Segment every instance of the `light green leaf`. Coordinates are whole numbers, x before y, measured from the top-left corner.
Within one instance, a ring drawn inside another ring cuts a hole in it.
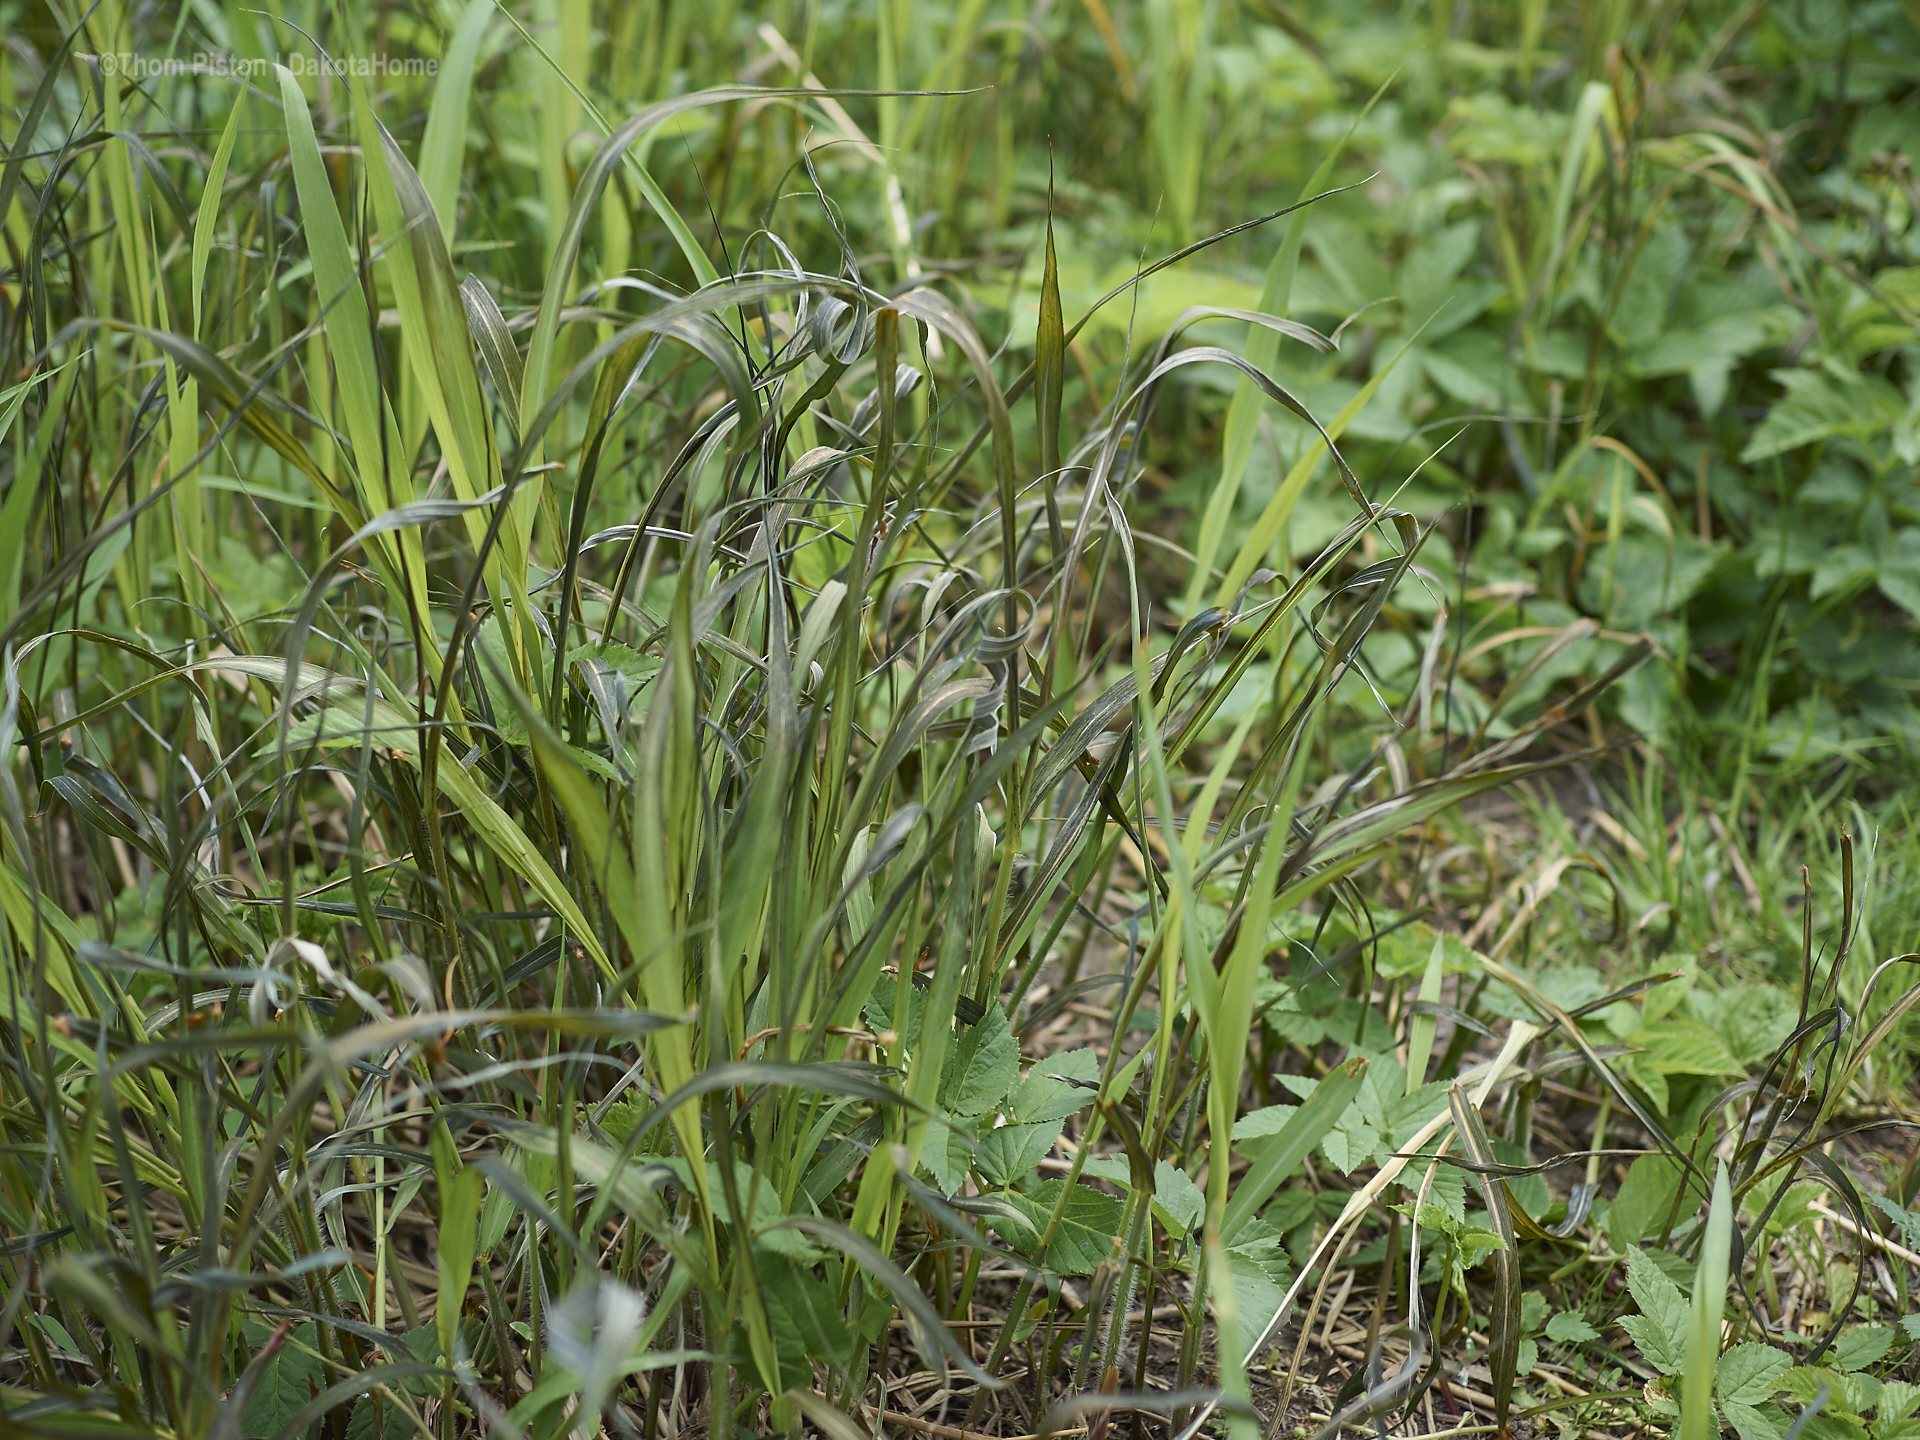
[[[1832,1352],[1834,1363],[1841,1371],[1850,1373],[1862,1370],[1880,1360],[1891,1347],[1895,1332],[1889,1326],[1855,1326],[1844,1331],[1837,1340]]]
[[[927,1170],[942,1193],[948,1195],[959,1193],[965,1182],[975,1154],[967,1142],[972,1128],[943,1111],[936,1109],[934,1122],[930,1127],[920,1155],[920,1163]]]
[[[1639,1346],[1646,1359],[1665,1375],[1677,1374],[1683,1364],[1688,1325],[1688,1304],[1678,1288],[1641,1247],[1630,1247],[1627,1252],[1627,1284],[1642,1314],[1623,1318],[1622,1323]]]
[[[1028,1124],[1012,1124],[986,1130],[980,1137],[977,1163],[982,1175],[996,1185],[1016,1184],[1033,1171],[1059,1138],[1063,1127],[1061,1120]]]
[[[1562,1344],[1574,1344],[1588,1342],[1599,1338],[1599,1333],[1583,1315],[1576,1311],[1561,1311],[1548,1320],[1544,1332],[1548,1338]]]
[[[1363,1121],[1355,1120],[1329,1132],[1321,1144],[1323,1155],[1344,1175],[1348,1175],[1371,1157],[1379,1144],[1379,1136],[1374,1129]]]
[[[1159,1159],[1155,1166],[1156,1206],[1171,1223],[1169,1228],[1179,1233],[1190,1233],[1199,1226],[1204,1210],[1205,1201],[1204,1194],[1190,1177],[1164,1159]]]
[[[1523,1337],[1518,1341],[1515,1373],[1520,1376],[1530,1375],[1538,1364],[1539,1353],[1537,1341],[1531,1337]]]
[[[1046,1059],[1033,1066],[1011,1097],[1009,1108],[1018,1122],[1033,1123],[1066,1118],[1091,1104],[1096,1092],[1070,1083],[1075,1080],[1093,1082],[1098,1079],[1100,1062],[1097,1053],[1090,1048],[1070,1051]]]
[[[1744,1069],[1715,1031],[1703,1022],[1690,1017],[1670,1016],[1651,1025],[1632,1030],[1624,1037],[1627,1044],[1643,1048],[1648,1053],[1638,1058],[1644,1066],[1661,1075],[1689,1074],[1714,1076],[1744,1074]]]
[[[1296,1113],[1298,1106],[1277,1104],[1252,1111],[1236,1120],[1231,1137],[1234,1142],[1263,1138],[1280,1133],[1289,1119]]]
[[[1771,1398],[1780,1388],[1779,1381],[1792,1367],[1792,1358],[1784,1351],[1759,1343],[1748,1342],[1731,1347],[1721,1355],[1715,1380],[1715,1396],[1723,1403],[1730,1401],[1756,1405]]]
[[[1259,1334],[1276,1315],[1292,1278],[1293,1270],[1279,1231],[1257,1219],[1243,1230],[1236,1244],[1226,1249],[1227,1270],[1232,1280],[1241,1323],[1248,1333]]]
[[[1002,1007],[996,1004],[977,1024],[963,1027],[948,1058],[940,1089],[940,1103],[955,1115],[970,1117],[986,1113],[1004,1101],[1019,1075],[1019,1050]]]
[[[1058,1227],[1042,1261],[1047,1268],[1066,1276],[1088,1274],[1111,1254],[1123,1220],[1122,1200],[1086,1185],[1077,1185],[1067,1199]],[[1009,1224],[1002,1232],[1012,1245],[1031,1255],[1066,1182],[1062,1178],[1041,1183],[1030,1192],[1008,1192],[1005,1198],[1025,1213],[1036,1229],[1032,1234]]]
[[[1768,1405],[1764,1408],[1738,1401],[1723,1401],[1721,1407],[1727,1421],[1733,1425],[1741,1440],[1781,1440],[1785,1429],[1779,1421],[1783,1418],[1777,1406]]]
[[[1689,1194],[1676,1213],[1675,1204],[1685,1171],[1678,1162],[1664,1155],[1649,1155],[1636,1158],[1616,1195],[1608,1215],[1609,1232],[1617,1249],[1623,1250],[1662,1230],[1671,1215],[1677,1220],[1693,1212],[1704,1195],[1696,1180],[1690,1187]]]
[[[1775,370],[1772,377],[1786,389],[1786,395],[1772,407],[1739,456],[1743,465],[1769,458],[1818,441],[1839,437],[1869,439],[1887,432],[1901,417],[1905,405],[1897,389],[1879,376],[1863,375],[1843,380],[1823,370]]]

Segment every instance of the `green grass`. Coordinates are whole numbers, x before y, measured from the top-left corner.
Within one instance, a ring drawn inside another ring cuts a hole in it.
[[[1920,559],[1909,63],[1920,35],[1886,6],[1825,26],[1792,7],[1342,7],[1318,17],[1260,4],[786,6],[128,6],[1,5],[0,640],[6,647],[0,883],[0,1405],[19,1434],[295,1437],[902,1432],[900,1416],[990,1434],[1547,1427],[1899,1439],[1916,1423],[1914,1061],[1912,765]],[[434,70],[315,72],[316,45],[336,59],[431,57]],[[247,73],[153,67],[201,51],[260,62]]]

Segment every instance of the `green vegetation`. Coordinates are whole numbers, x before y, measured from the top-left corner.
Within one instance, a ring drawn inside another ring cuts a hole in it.
[[[1889,3],[1287,5],[1280,0],[421,3],[0,3],[0,1429],[28,1436],[1036,1435],[1529,1434],[1895,1440],[1920,1435],[1920,1164],[1914,1160],[1920,645],[1920,12]]]

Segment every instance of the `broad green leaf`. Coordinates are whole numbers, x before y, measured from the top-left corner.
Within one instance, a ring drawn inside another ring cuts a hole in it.
[[[1730,1347],[1720,1358],[1715,1383],[1716,1397],[1723,1403],[1735,1401],[1755,1406],[1771,1398],[1780,1387],[1779,1382],[1792,1367],[1792,1358],[1786,1352],[1764,1344],[1749,1342]]]
[[[1077,1049],[1041,1060],[1031,1068],[1010,1099],[1009,1110],[1018,1121],[1029,1123],[1065,1119],[1092,1103],[1096,1090],[1068,1083],[1072,1081],[1092,1082],[1098,1080],[1100,1063],[1097,1053],[1091,1049]]]
[[[1741,1440],[1781,1440],[1785,1433],[1784,1414],[1774,1405],[1758,1406],[1739,1401],[1722,1401],[1721,1408],[1727,1420],[1734,1428]]]
[[[316,1352],[318,1340],[316,1328],[311,1322],[295,1326],[261,1374],[242,1418],[242,1427],[247,1440],[274,1440],[286,1424],[329,1383],[323,1363]],[[263,1327],[247,1326],[250,1341],[257,1346],[265,1343],[271,1332]]]
[[[978,1168],[988,1181],[997,1185],[1015,1184],[1031,1173],[1060,1137],[1063,1122],[1054,1120],[1029,1124],[1011,1124],[988,1129],[979,1138]]]
[[[1643,1048],[1647,1052],[1638,1058],[1641,1064],[1655,1073],[1666,1075],[1685,1074],[1718,1076],[1744,1074],[1744,1068],[1711,1027],[1690,1017],[1672,1016],[1631,1031],[1624,1038],[1627,1044]]]
[[[1544,1332],[1548,1338],[1562,1344],[1577,1344],[1599,1339],[1599,1333],[1583,1315],[1576,1311],[1560,1311],[1547,1321]]]
[[[1108,1258],[1123,1224],[1123,1207],[1120,1199],[1085,1185],[1076,1185],[1066,1201],[1060,1224],[1042,1261],[1048,1269],[1065,1276],[1090,1274],[1099,1263]],[[1051,1219],[1054,1207],[1067,1182],[1059,1179],[1043,1182],[1028,1193],[1010,1192],[1004,1197],[1027,1215],[1035,1228],[1031,1233],[1010,1224],[1002,1233],[1014,1247],[1031,1256],[1039,1233]]]
[[[832,1365],[844,1365],[851,1358],[856,1341],[831,1285],[817,1278],[810,1269],[784,1256],[769,1255],[763,1250],[756,1258],[756,1275],[765,1298],[768,1320],[778,1352],[783,1376],[795,1384],[812,1385],[813,1377],[810,1361],[819,1360]]]
[[[1367,1060],[1356,1056],[1326,1076],[1274,1137],[1249,1143],[1249,1167],[1240,1178],[1231,1195],[1221,1225],[1221,1237],[1230,1249],[1238,1234],[1285,1179],[1292,1175],[1338,1121],[1357,1094],[1367,1071]]]
[[[1640,1156],[1632,1163],[1608,1213],[1609,1232],[1615,1246],[1622,1251],[1666,1227],[1670,1217],[1677,1221],[1691,1215],[1705,1195],[1696,1181],[1691,1182],[1689,1196],[1675,1209],[1685,1171],[1679,1163],[1661,1154]]]
[[[1251,1111],[1236,1120],[1231,1137],[1234,1142],[1264,1138],[1279,1134],[1299,1107],[1285,1104],[1278,1104]]]
[[[996,1004],[976,1025],[962,1027],[950,1053],[940,1091],[940,1103],[953,1114],[966,1117],[978,1116],[1002,1103],[1019,1075],[1019,1050],[1002,1007]]]
[[[1683,1364],[1688,1325],[1688,1306],[1678,1287],[1655,1265],[1646,1251],[1634,1246],[1627,1250],[1627,1283],[1631,1295],[1640,1308],[1640,1315],[1624,1317],[1621,1323],[1633,1337],[1648,1361],[1664,1375],[1678,1374]]]
[[[1279,1231],[1258,1219],[1245,1227],[1235,1245],[1226,1248],[1226,1267],[1234,1286],[1238,1312],[1244,1333],[1259,1335],[1277,1315],[1294,1271]]]
[[[1860,1371],[1878,1362],[1891,1348],[1895,1333],[1890,1326],[1853,1326],[1841,1333],[1832,1350],[1834,1364],[1844,1372]]]
[[[1185,1236],[1198,1229],[1204,1214],[1205,1196],[1193,1180],[1166,1160],[1156,1160],[1154,1207],[1159,1222],[1172,1234]],[[1124,1188],[1131,1188],[1130,1166],[1123,1157],[1110,1156],[1087,1160],[1083,1168],[1084,1175],[1107,1180]]]
[[[1775,370],[1772,377],[1784,387],[1786,395],[1774,405],[1739,455],[1742,464],[1752,464],[1828,438],[1847,437],[1864,440],[1881,436],[1899,421],[1906,407],[1903,399],[1893,385],[1875,375],[1855,375],[1843,380],[1824,370]]]

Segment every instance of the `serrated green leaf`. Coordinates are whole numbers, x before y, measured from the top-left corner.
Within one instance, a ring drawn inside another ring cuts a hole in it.
[[[1640,1247],[1630,1247],[1627,1252],[1627,1280],[1630,1293],[1642,1312],[1639,1317],[1627,1317],[1622,1322],[1633,1336],[1648,1360],[1665,1375],[1678,1374],[1684,1362],[1689,1308],[1679,1289]],[[1637,1318],[1640,1324],[1628,1324]]]
[[[314,1396],[327,1387],[324,1364],[315,1352],[318,1338],[315,1325],[309,1323],[295,1326],[262,1371],[241,1422],[247,1440],[274,1440],[284,1427]],[[259,1331],[254,1344],[264,1344],[271,1332]]]
[[[1121,1200],[1085,1185],[1077,1185],[1067,1199],[1060,1222],[1042,1262],[1048,1269],[1065,1276],[1090,1274],[1096,1265],[1108,1257],[1124,1220]],[[1032,1256],[1039,1232],[1044,1231],[1066,1181],[1062,1179],[1043,1182],[1028,1193],[1009,1192],[1005,1198],[1026,1214],[1036,1229],[1031,1235],[1009,1225],[1003,1233],[1015,1247]]]
[[[1030,1124],[1012,1124],[986,1130],[980,1137],[977,1164],[982,1176],[996,1185],[1015,1184],[1033,1171],[1059,1138],[1064,1123],[1056,1120]]]
[[[1673,1016],[1629,1032],[1624,1038],[1627,1044],[1643,1048],[1647,1053],[1637,1058],[1642,1065],[1662,1075],[1690,1074],[1714,1076],[1744,1074],[1744,1068],[1711,1026],[1690,1017]]]
[[[1056,1119],[1063,1120],[1091,1104],[1097,1092],[1068,1082],[1098,1080],[1100,1062],[1097,1053],[1089,1047],[1049,1057],[1033,1066],[1011,1097],[1009,1108],[1015,1119],[1025,1123],[1038,1123]]]
[[[1786,1427],[1781,1423],[1785,1416],[1777,1407],[1770,1405],[1762,1407],[1737,1401],[1724,1401],[1721,1407],[1727,1421],[1733,1425],[1741,1440],[1781,1440]]]
[[[997,1003],[976,1025],[963,1027],[948,1057],[939,1093],[940,1104],[954,1115],[968,1117],[982,1115],[1004,1101],[1019,1075],[1019,1046],[1011,1032],[1003,1008]]]
[[[1548,1338],[1562,1344],[1577,1344],[1599,1339],[1599,1333],[1583,1315],[1575,1311],[1562,1311],[1550,1318],[1545,1327],[1544,1332]]]
[[[929,1128],[919,1161],[944,1195],[958,1194],[964,1187],[975,1153],[969,1142],[973,1128],[964,1121],[936,1108],[934,1122]]]
[[[821,1360],[833,1365],[845,1364],[851,1357],[855,1340],[831,1286],[790,1258],[758,1260],[756,1266],[771,1328],[784,1372],[790,1359]],[[810,1368],[805,1381],[811,1382]]]
[[[1862,1370],[1880,1360],[1891,1347],[1895,1333],[1890,1326],[1854,1326],[1844,1331],[1836,1341],[1832,1353],[1835,1366],[1842,1371],[1850,1373]]]
[[[1644,1314],[1624,1316],[1620,1322],[1647,1362],[1664,1375],[1677,1375],[1683,1364],[1683,1353],[1671,1340],[1664,1326],[1656,1319]]]
[[[1232,1139],[1236,1142],[1263,1138],[1278,1134],[1299,1107],[1293,1105],[1277,1104],[1252,1111],[1238,1118],[1233,1128]]]
[[[1749,1342],[1733,1346],[1721,1355],[1715,1379],[1715,1395],[1722,1403],[1735,1402],[1756,1405],[1771,1398],[1780,1387],[1779,1382],[1794,1363],[1786,1352],[1764,1344]]]
[[[1251,1163],[1234,1188],[1221,1224],[1221,1236],[1230,1248],[1243,1227],[1257,1214],[1281,1183],[1299,1168],[1313,1148],[1322,1142],[1331,1126],[1337,1122],[1359,1092],[1367,1070],[1367,1060],[1356,1056],[1324,1077],[1311,1094],[1273,1137],[1252,1142],[1246,1150]]]
[[[1787,393],[1772,407],[1739,456],[1743,465],[1770,458],[1818,441],[1838,437],[1866,439],[1883,434],[1899,420],[1905,405],[1894,386],[1877,376],[1861,374],[1844,381],[1824,370],[1774,370],[1773,377]]]
[[[1227,1268],[1233,1284],[1241,1323],[1251,1333],[1261,1333],[1276,1315],[1294,1273],[1279,1231],[1257,1220],[1248,1224],[1236,1244],[1226,1249]]]

